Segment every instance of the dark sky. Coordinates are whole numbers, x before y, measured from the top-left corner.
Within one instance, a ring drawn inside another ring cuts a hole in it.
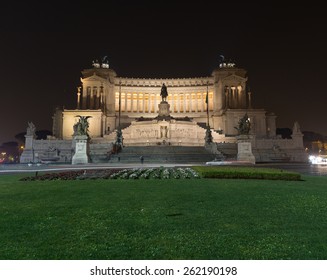
[[[256,4],[246,1],[201,1],[195,2],[173,1],[105,1],[89,1],[88,4],[55,1],[31,2],[8,1],[1,4],[0,31],[0,96],[1,100],[0,129],[0,143],[15,140],[13,136],[26,130],[28,120],[32,121],[38,129],[51,129],[54,106],[63,106],[73,109],[76,102],[76,87],[80,85],[81,70],[90,67],[93,59],[108,55],[110,67],[114,69],[119,76],[153,78],[194,77],[207,76],[218,66],[220,54],[235,61],[236,65],[247,70],[255,108],[263,108],[277,115],[277,127],[287,127],[292,128],[294,121],[299,121],[302,130],[312,131],[327,135],[326,101],[327,89],[325,82],[327,59],[327,27],[324,9],[312,2],[287,6],[276,1],[266,1]]]

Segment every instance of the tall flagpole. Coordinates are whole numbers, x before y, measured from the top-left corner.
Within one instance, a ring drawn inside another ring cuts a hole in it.
[[[210,127],[209,122],[209,103],[208,88],[208,83],[209,83],[207,80],[207,88],[206,99],[207,109],[206,107],[207,113],[207,125],[208,129]]]
[[[209,96],[208,87],[209,81],[207,81],[207,90],[206,97],[207,109],[206,107],[207,111],[207,126],[206,130],[205,141],[206,145],[212,143],[213,141],[213,139],[209,123]]]
[[[119,116],[118,125],[118,129],[122,128],[121,127],[121,79],[119,82]]]

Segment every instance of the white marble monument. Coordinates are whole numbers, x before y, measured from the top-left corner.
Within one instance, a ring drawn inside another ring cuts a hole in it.
[[[77,87],[77,103],[76,108],[66,109],[57,108],[53,116],[52,139],[38,140],[32,135],[33,125],[26,134],[25,149],[21,157],[21,162],[27,162],[34,161],[34,155],[46,155],[50,149],[56,149],[60,158],[59,162],[86,163],[88,156],[90,161],[95,162],[96,158],[106,159],[107,154],[112,148],[116,140],[116,129],[121,129],[124,140],[124,146],[158,146],[162,145],[185,146],[207,146],[215,154],[222,154],[234,158],[238,153],[238,159],[254,162],[274,162],[287,159],[291,162],[307,162],[307,157],[303,145],[303,135],[297,123],[293,128],[292,139],[282,139],[280,135],[276,135],[276,117],[273,113],[269,113],[264,109],[252,107],[253,93],[249,91],[247,86],[248,76],[246,70],[237,66],[233,63],[222,61],[208,76],[183,78],[135,78],[119,76],[107,63],[93,62],[92,67],[82,71],[81,83]],[[88,136],[85,147],[82,139],[76,139],[75,126],[78,117],[88,118]],[[236,135],[243,135],[235,127],[245,114],[251,122],[251,139],[241,139]],[[205,127],[210,127],[212,139]]]

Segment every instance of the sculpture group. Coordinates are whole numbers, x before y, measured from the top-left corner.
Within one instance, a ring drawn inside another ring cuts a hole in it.
[[[78,115],[75,117],[79,117],[79,121],[73,126],[74,133],[73,136],[80,136],[82,135],[89,136],[88,131],[89,126],[88,119],[92,117],[90,116],[82,116]]]
[[[249,118],[247,114],[247,113],[239,120],[238,127],[235,127],[235,128],[238,132],[239,135],[248,135],[250,131],[251,127],[250,119]]]

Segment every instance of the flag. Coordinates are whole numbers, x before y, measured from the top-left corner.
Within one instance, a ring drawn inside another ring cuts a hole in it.
[[[205,101],[207,105],[208,103],[208,81],[207,83],[207,87],[206,100]]]

